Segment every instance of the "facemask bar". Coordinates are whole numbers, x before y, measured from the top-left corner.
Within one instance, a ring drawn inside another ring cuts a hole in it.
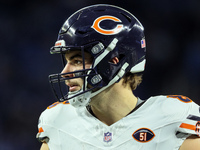
[[[57,74],[52,74],[54,75],[49,75],[49,81],[51,86],[52,92],[53,90],[54,95],[59,102],[59,97],[56,89],[54,85],[56,83],[60,84],[58,85],[60,94],[61,94],[61,98],[62,97],[64,96],[62,91],[61,88],[61,84],[60,86],[61,83],[59,82],[65,82],[63,81],[65,80],[61,81],[62,79],[61,80],[59,76],[61,75]]]
[[[82,87],[83,92],[86,92],[94,89],[95,87],[94,88],[86,89],[86,87],[87,83],[86,85],[87,80],[86,82],[87,77],[91,75],[92,75],[92,76],[97,74],[94,69],[82,69],[84,70],[79,70],[72,72],[61,74],[62,73],[49,75],[49,81],[54,94],[57,100],[58,98],[59,102],[60,100],[64,101],[62,100],[68,100],[74,97],[70,97],[69,99],[68,95],[68,91],[64,92],[67,93],[67,94],[64,94],[62,87],[64,86],[60,84],[65,84],[65,81],[68,80],[78,78],[82,78],[83,80],[83,89]],[[65,76],[69,74],[75,74],[75,76],[73,77],[67,77],[63,78],[62,76]],[[95,72],[89,75],[88,74],[88,72],[92,72],[90,71]],[[68,87],[66,84],[65,87]],[[61,98],[58,96],[61,95]],[[81,92],[79,95],[82,94]],[[57,88],[56,86],[57,83]]]
[[[64,54],[61,54],[61,58],[63,67],[64,68],[66,64],[67,63],[65,59]]]
[[[94,42],[92,42],[92,43],[81,46],[65,46],[65,44],[62,46],[55,46],[51,47],[50,52],[52,54],[63,54],[68,51],[71,50],[80,50],[80,52],[83,47],[84,51],[89,48],[90,49],[92,49],[94,46],[99,44],[100,43],[102,42],[96,41]],[[100,50],[95,53],[95,52],[90,53],[93,55],[94,53],[94,55],[98,54],[101,50],[103,50],[103,48]]]
[[[81,46],[81,52],[83,64],[83,70],[85,70],[85,61],[84,48],[85,47]],[[83,91],[85,91],[86,81],[86,76],[84,76],[83,79]]]

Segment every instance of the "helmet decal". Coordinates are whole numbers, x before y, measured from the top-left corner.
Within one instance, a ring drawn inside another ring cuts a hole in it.
[[[107,16],[108,15],[104,16],[101,16],[96,19],[95,20],[93,23],[92,28],[98,32],[98,33],[106,35],[112,35],[117,34],[122,31],[123,27],[123,24],[118,24],[114,29],[108,30],[104,29],[100,27],[100,22],[106,20],[111,20],[115,22],[122,22],[121,20],[116,17],[112,16]]]

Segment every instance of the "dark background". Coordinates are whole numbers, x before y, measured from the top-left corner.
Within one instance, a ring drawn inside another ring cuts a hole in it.
[[[60,72],[62,68],[60,57],[48,54],[50,47],[54,45],[59,30],[61,26],[68,17],[77,10],[88,5],[102,3],[108,3],[108,0],[74,0],[70,1],[66,0],[32,0],[28,1],[18,0],[1,0],[0,5],[0,84],[0,150],[34,150],[39,149],[40,144],[36,139],[38,116],[48,105],[52,104],[55,100],[48,82],[48,75],[54,73]],[[169,94],[178,94],[187,96],[200,105],[199,77],[200,73],[200,5],[199,0],[138,0],[109,0],[109,4],[113,4],[125,8],[136,16],[141,22],[145,28],[146,39],[147,43],[147,64],[143,82],[135,94],[143,99],[156,95]]]

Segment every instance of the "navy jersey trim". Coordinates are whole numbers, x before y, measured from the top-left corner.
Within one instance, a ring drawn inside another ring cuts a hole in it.
[[[196,121],[200,121],[200,117],[199,116],[191,115],[190,115],[186,118],[188,119]]]

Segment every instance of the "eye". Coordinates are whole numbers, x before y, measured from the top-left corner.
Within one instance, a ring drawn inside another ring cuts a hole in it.
[[[75,59],[73,63],[76,65],[78,65],[82,64],[82,60],[76,59],[76,61]]]

